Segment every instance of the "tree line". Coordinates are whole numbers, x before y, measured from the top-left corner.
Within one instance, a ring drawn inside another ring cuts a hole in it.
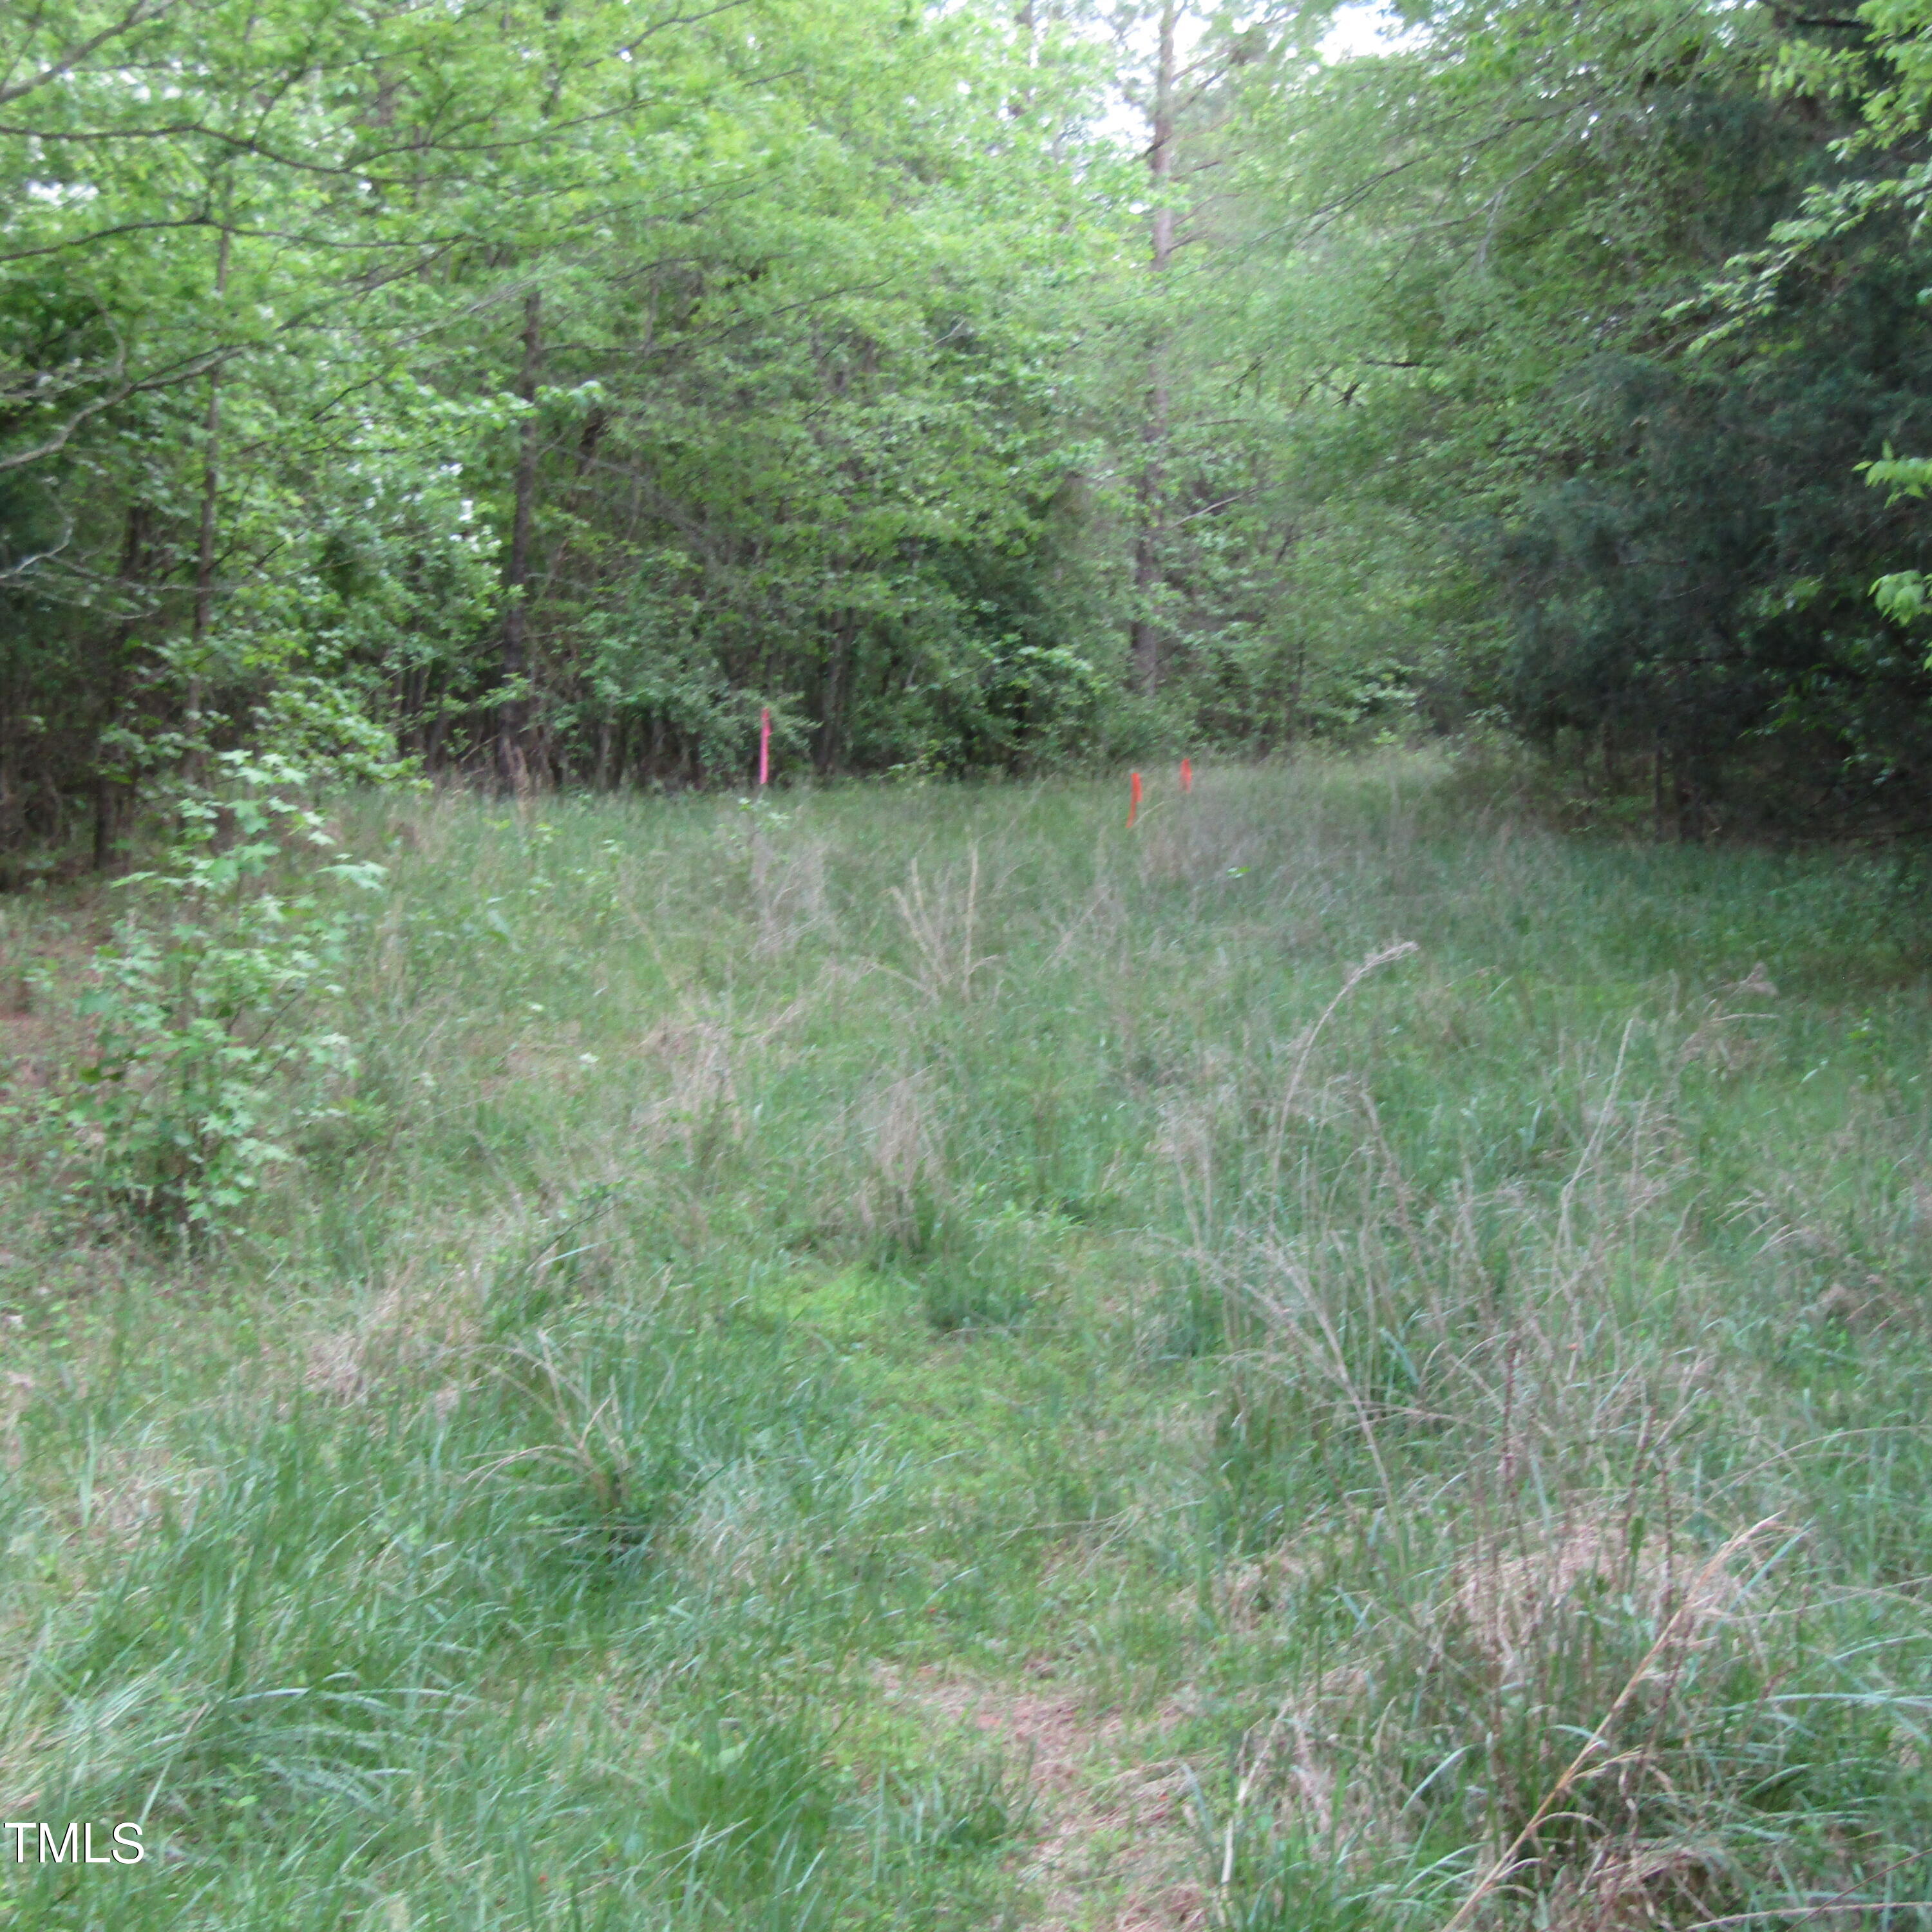
[[[1535,742],[1688,836],[1750,814],[1801,826],[1923,816],[1931,695],[1922,625],[1932,385],[1924,293],[1932,4],[1882,0],[1841,10],[1679,0],[1403,5],[1372,46],[1339,39],[1334,7],[812,0],[31,0],[0,22],[0,846],[12,871],[114,863],[155,802],[207,790],[240,752],[352,777],[412,766],[516,787],[741,782],[768,706],[781,772],[1017,771],[1192,748],[1490,728]]]

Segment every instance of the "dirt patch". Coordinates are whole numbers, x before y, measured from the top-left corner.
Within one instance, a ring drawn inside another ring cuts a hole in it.
[[[1187,1768],[1180,1761],[1148,1757],[1119,1713],[1096,1713],[1080,1696],[1043,1687],[1034,1691],[948,1678],[931,1668],[905,1675],[882,1668],[875,1678],[890,1698],[914,1702],[934,1718],[978,1732],[998,1744],[1010,1761],[1028,1768],[1034,1804],[1034,1824],[1021,1870],[1030,1898],[1023,1924],[1028,1932],[1197,1932],[1208,1923],[1186,1798]]]

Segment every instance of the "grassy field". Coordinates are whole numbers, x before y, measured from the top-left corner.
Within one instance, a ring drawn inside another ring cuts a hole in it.
[[[346,842],[392,869],[363,914],[339,1015],[360,1066],[230,1238],[192,1252],[69,1210],[20,1114],[0,1239],[4,1817],[145,1822],[150,1862],[128,1868],[0,1862],[10,1927],[239,1931],[1240,1927],[1248,1932],[1825,1924],[1838,1932],[1932,1926],[1932,1170],[1928,1166],[1932,898],[1916,861],[1559,839],[1480,776],[1398,756],[1216,773],[1122,827],[1123,787],[848,789],[777,800],[377,802],[344,814]],[[103,903],[51,895],[0,908],[14,1100],[56,1088],[86,1025],[72,1010]]]

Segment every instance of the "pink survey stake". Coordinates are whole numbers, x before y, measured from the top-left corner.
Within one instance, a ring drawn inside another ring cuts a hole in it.
[[[763,787],[769,783],[771,728],[771,713],[768,707],[761,710],[758,782]]]

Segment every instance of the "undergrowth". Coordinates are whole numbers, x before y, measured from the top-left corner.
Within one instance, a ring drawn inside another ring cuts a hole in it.
[[[831,790],[747,809],[728,800],[366,801],[335,814],[343,848],[388,867],[388,890],[340,915],[340,1056],[328,1107],[290,1110],[227,1227],[186,1248],[91,1205],[31,1132],[98,1048],[86,961],[112,915],[86,898],[4,907],[13,1154],[0,1257],[6,1818],[143,1821],[151,1859],[128,1869],[5,1864],[13,1924],[48,1928],[1237,1926],[1249,1932],[1932,1922],[1932,1174],[1927,1172],[1928,898],[1896,860],[1555,838],[1463,772],[1400,756],[1208,776],[1124,829],[1113,792],[1088,786]]]

